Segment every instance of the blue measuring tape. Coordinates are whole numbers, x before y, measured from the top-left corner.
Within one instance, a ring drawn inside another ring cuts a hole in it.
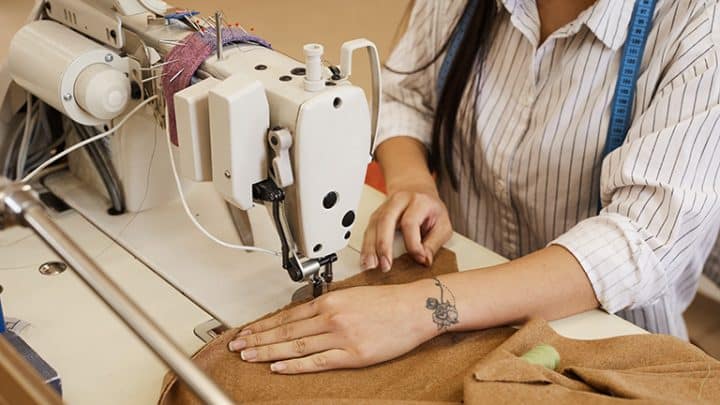
[[[603,152],[602,159],[623,144],[626,138],[631,122],[636,83],[646,46],[648,35],[652,27],[652,21],[656,5],[656,0],[637,0],[635,3],[622,56],[614,95],[611,106],[611,116]],[[471,19],[479,4],[479,0],[469,0],[466,9],[450,39],[445,57],[441,66],[437,81],[437,87],[438,95],[442,94],[451,67]],[[602,206],[598,201],[598,212]]]
[[[601,161],[624,143],[630,126],[637,80],[646,46],[648,36],[652,26],[652,21],[657,0],[636,0],[628,33],[625,43],[620,65],[615,91],[611,106],[611,116]],[[599,194],[598,199],[598,214],[602,208],[601,198]]]
[[[636,0],[623,52],[615,91],[611,107],[611,118],[603,154],[603,158],[624,143],[630,125],[637,78],[639,73],[649,33],[652,26],[652,20],[657,0]]]

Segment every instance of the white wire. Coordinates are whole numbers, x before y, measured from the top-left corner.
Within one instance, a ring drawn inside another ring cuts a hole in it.
[[[192,213],[190,209],[183,191],[181,182],[176,165],[174,160],[172,146],[169,135],[167,133],[165,137],[166,138],[170,162],[174,179],[181,202],[185,212],[196,228],[208,238],[218,244],[227,248],[259,252],[275,256],[280,256],[279,252],[274,251],[263,248],[252,246],[248,246],[232,244],[222,240],[212,234],[201,224],[200,224]]]
[[[146,105],[158,98],[158,95],[153,95],[139,104],[134,108],[114,127],[104,132],[82,141],[75,144],[71,147],[59,153],[41,164],[21,180],[22,183],[26,183],[47,167],[60,159],[76,150],[96,141],[106,137],[114,133],[121,127],[135,114]]]

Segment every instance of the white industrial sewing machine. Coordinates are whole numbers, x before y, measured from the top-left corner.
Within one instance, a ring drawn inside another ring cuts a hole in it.
[[[346,246],[355,217],[378,115],[379,61],[374,45],[366,40],[354,40],[342,46],[340,68],[322,66],[323,47],[314,43],[305,46],[305,64],[263,47],[250,44],[227,45],[204,62],[194,76],[196,83],[174,95],[179,147],[176,147],[181,177],[195,181],[211,181],[217,190],[231,205],[243,241],[253,243],[245,213],[257,202],[270,203],[282,245],[282,263],[294,281],[314,280],[316,287],[320,284],[319,268],[331,266],[336,252]],[[163,64],[184,62],[163,60],[164,56],[197,26],[205,26],[207,37],[216,35],[211,23],[187,15],[192,24],[182,24],[183,18],[165,19],[171,11],[163,1],[119,1],[47,0],[41,12],[45,19],[25,25],[12,40],[9,56],[9,73],[15,82],[74,121],[87,126],[111,127],[113,119],[120,118],[135,104],[154,95],[162,96],[153,104],[154,120],[140,114],[125,126],[136,133],[131,140],[110,141],[110,150],[123,187],[126,209],[134,213],[175,197],[175,190],[168,188],[148,197],[143,194],[147,171],[138,167],[132,155],[115,149],[138,149],[152,147],[153,131],[165,132],[165,117],[160,76]],[[375,93],[372,116],[362,90],[346,81],[351,72],[352,51],[364,47],[372,52]],[[70,169],[90,182],[95,180],[79,158],[70,161]],[[123,138],[130,130],[119,129],[114,138]]]
[[[367,40],[353,40],[342,45],[340,67],[324,64],[322,45],[309,44],[303,49],[306,59],[303,63],[263,46],[245,42],[224,44],[223,34],[230,31],[219,13],[209,20],[155,0],[45,0],[37,10],[37,20],[25,25],[13,38],[9,53],[9,74],[16,84],[64,116],[64,130],[75,140],[87,140],[102,132],[114,132],[99,143],[105,148],[116,177],[109,179],[98,174],[89,159],[82,155],[69,157],[69,170],[86,185],[81,191],[85,200],[114,202],[110,214],[148,210],[177,198],[173,175],[180,191],[195,182],[212,183],[215,194],[226,200],[234,228],[244,244],[254,244],[251,215],[265,215],[252,207],[256,204],[267,204],[279,239],[281,258],[268,256],[265,263],[285,268],[293,281],[310,283],[313,295],[321,294],[326,283],[332,282],[332,264],[349,240],[357,212],[366,166],[370,159],[379,110],[380,67],[376,47]],[[17,183],[0,185],[0,229],[14,223],[28,224],[50,241],[51,245],[176,372],[207,399],[221,400],[222,394],[163,340],[162,334],[104,277],[94,263],[54,228],[28,189],[17,182],[43,172],[41,164],[18,165],[14,173]],[[191,65],[181,67],[172,77],[165,76],[169,65],[187,61],[165,59],[174,47],[185,45],[187,35],[211,37],[218,45],[173,97],[177,128],[177,144],[170,147],[180,170],[171,171],[167,165],[155,165],[140,152],[155,150],[157,140],[166,141],[169,123],[163,84],[173,83]],[[371,109],[362,90],[349,82],[353,51],[367,48],[371,57],[374,90]],[[234,249],[243,247],[217,238],[197,221],[183,198],[186,214],[211,238]],[[109,216],[88,210],[82,213],[102,229]],[[27,129],[18,141],[21,152],[32,138]],[[149,179],[162,179],[165,185],[148,188]],[[27,98],[27,115],[34,112],[33,98]],[[259,249],[276,251],[274,240]],[[5,98],[6,89],[0,88],[0,102]],[[115,196],[107,182],[112,180],[115,185]],[[12,108],[11,97],[7,98],[5,108]],[[130,246],[139,257],[145,254]]]

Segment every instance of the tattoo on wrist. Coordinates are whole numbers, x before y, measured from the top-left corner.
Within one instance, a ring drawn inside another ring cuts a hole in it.
[[[435,284],[440,290],[439,298],[428,297],[426,301],[426,309],[433,311],[432,316],[433,321],[437,326],[438,330],[446,330],[451,326],[459,322],[458,314],[455,303],[455,296],[446,285],[436,278],[433,278]]]

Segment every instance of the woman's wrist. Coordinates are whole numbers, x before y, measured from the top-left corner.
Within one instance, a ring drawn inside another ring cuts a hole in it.
[[[396,286],[397,307],[406,319],[410,320],[410,334],[422,342],[429,340],[451,329],[458,321],[458,315],[454,302],[454,298],[450,299],[445,288],[441,302],[439,283],[447,288],[438,278],[430,278]]]
[[[440,196],[434,179],[430,174],[416,173],[415,174],[403,176],[397,176],[391,179],[386,179],[386,185],[388,196],[398,192],[411,192],[427,194],[436,197]]]
[[[428,167],[427,150],[421,142],[411,137],[399,136],[391,138],[380,144],[377,148],[375,156],[381,167],[385,178],[388,194],[392,194],[401,191],[420,192],[437,196],[437,192],[434,179]]]

